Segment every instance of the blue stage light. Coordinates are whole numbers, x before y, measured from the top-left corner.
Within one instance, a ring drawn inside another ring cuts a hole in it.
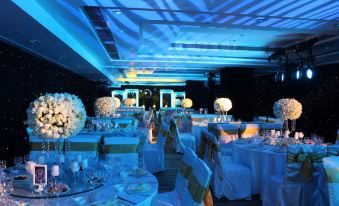
[[[311,79],[313,76],[313,72],[310,67],[307,69],[307,70],[306,74],[308,79]]]

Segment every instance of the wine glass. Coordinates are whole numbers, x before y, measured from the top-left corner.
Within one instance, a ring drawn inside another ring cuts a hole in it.
[[[30,156],[31,155],[27,154],[23,156],[23,159],[24,163],[28,163],[26,162],[30,161]]]
[[[4,173],[3,173],[6,168],[6,161],[4,160],[0,160],[0,173],[1,177]]]
[[[22,156],[17,156],[13,158],[15,159],[14,160],[15,168],[18,169],[23,160]]]

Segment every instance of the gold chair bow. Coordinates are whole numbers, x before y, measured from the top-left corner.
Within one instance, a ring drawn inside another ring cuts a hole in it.
[[[320,153],[314,152],[306,154],[301,150],[298,151],[298,152],[294,154],[289,152],[288,155],[288,163],[301,163],[300,172],[300,174],[305,182],[313,175],[313,163],[320,163],[325,155]]]

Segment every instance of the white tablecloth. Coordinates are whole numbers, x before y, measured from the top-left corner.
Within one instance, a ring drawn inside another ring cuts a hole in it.
[[[269,146],[264,146],[268,150],[264,150],[257,148],[252,148],[248,147],[249,145],[242,144],[238,144],[234,143],[233,146],[233,160],[238,163],[240,163],[250,168],[252,172],[252,194],[261,194],[265,181],[269,175],[284,175],[285,171],[287,153],[285,152],[280,153],[269,150]]]

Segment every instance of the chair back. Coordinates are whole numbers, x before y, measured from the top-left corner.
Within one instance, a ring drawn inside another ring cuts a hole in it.
[[[184,195],[188,193],[187,187],[189,178],[192,174],[193,166],[195,163],[197,159],[197,155],[190,149],[188,148],[184,148],[184,154],[179,164],[179,170],[177,174],[175,185],[175,190],[178,196],[181,201],[184,199]]]
[[[287,157],[287,163],[286,170],[283,182],[283,200],[286,205],[318,205],[317,202],[321,199],[320,194],[318,190],[319,186],[319,182],[323,166],[322,165],[322,158],[326,156],[326,147],[317,145],[298,144],[300,145],[292,145],[288,146]]]
[[[328,190],[329,192],[329,200],[330,206],[335,206],[339,205],[339,160],[339,156],[334,156],[330,157],[326,157],[322,159],[326,174]]]
[[[203,202],[205,198],[205,197],[207,193],[208,195],[210,178],[212,173],[208,166],[200,159],[198,158],[193,166],[192,175],[189,176],[188,185],[188,194],[184,196],[183,205],[193,205],[191,206],[199,205],[203,205]]]
[[[104,145],[105,159],[118,159],[122,162],[120,163],[127,165],[131,167],[135,167],[138,166],[138,149],[140,141],[139,138],[131,137],[104,137]]]
[[[207,131],[208,130],[203,130],[202,133],[201,137],[202,139],[202,144],[200,144],[199,152],[198,153],[199,157],[213,170],[213,169],[215,165],[215,160],[219,160],[219,158],[214,155],[219,155],[219,144],[216,137],[212,134]]]
[[[170,151],[172,150],[173,142],[173,138],[170,132],[170,130],[169,125],[163,122],[161,125],[160,129],[159,127],[158,137],[158,141],[161,146],[162,147],[163,147],[165,151]]]
[[[240,137],[243,138],[250,138],[259,134],[259,130],[260,128],[259,124],[241,124],[240,127]]]

